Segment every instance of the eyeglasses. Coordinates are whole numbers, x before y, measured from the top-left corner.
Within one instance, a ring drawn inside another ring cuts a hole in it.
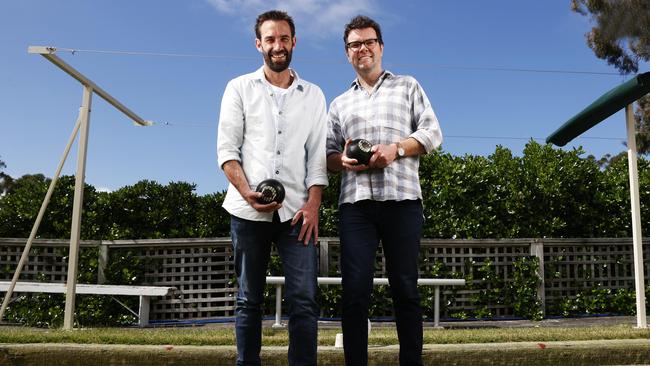
[[[356,51],[360,50],[362,45],[364,45],[369,49],[373,47],[378,43],[378,39],[376,38],[370,38],[372,39],[368,39],[361,41],[356,41],[350,42],[346,44],[346,47],[351,50]]]

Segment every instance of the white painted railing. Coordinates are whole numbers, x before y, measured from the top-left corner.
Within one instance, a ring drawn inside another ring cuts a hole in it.
[[[430,286],[434,286],[434,327],[439,327],[439,319],[440,307],[439,303],[440,299],[440,286],[465,286],[465,279],[418,279],[418,285]],[[275,322],[272,327],[282,327],[281,316],[282,287],[285,281],[285,278],[280,276],[268,276],[266,279],[267,284],[276,285],[276,305]],[[318,277],[317,280],[319,285],[341,285],[341,277]],[[388,278],[373,278],[373,285],[389,285]]]

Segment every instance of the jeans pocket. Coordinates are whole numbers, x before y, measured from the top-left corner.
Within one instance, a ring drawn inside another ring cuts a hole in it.
[[[302,227],[303,220],[301,218],[295,225],[291,226],[289,231],[288,235],[293,238],[294,236],[296,239],[296,241],[300,233],[300,231]]]

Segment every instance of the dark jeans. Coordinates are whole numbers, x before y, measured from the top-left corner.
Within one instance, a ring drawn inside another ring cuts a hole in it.
[[[419,252],[423,221],[422,205],[420,200],[406,201],[387,201],[383,202],[366,200],[340,206],[341,265],[343,293],[343,316],[342,320],[345,360],[348,366],[367,366],[367,351],[368,341],[367,324],[369,303],[375,266],[376,253],[380,239],[382,243],[396,318],[396,323],[400,349],[399,355],[400,365],[422,365],[422,312],[417,284]]]
[[[292,227],[289,221],[280,224],[277,214],[273,222],[263,222],[251,221],[231,216],[231,232],[235,258],[235,266],[239,287],[236,305],[236,333],[238,357],[236,365],[260,365],[262,307],[266,273],[270,256],[272,242],[276,244],[283,266],[285,278],[285,301],[289,319],[289,348],[288,355],[289,365],[317,365],[317,324],[319,309],[316,302],[317,284],[317,251],[313,241],[306,247],[298,239],[301,222]]]

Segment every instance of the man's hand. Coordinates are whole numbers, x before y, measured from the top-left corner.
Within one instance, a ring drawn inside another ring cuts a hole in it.
[[[360,164],[356,164],[359,162],[355,159],[347,158],[346,152],[348,147],[352,140],[348,139],[345,144],[343,151],[341,155],[341,162],[343,169],[354,171],[361,171],[369,169],[369,165]]]
[[[307,246],[311,238],[313,237],[315,245],[319,244],[318,243],[319,206],[320,208],[323,186],[311,186],[309,189],[309,196],[307,201],[301,209],[297,211],[292,220],[291,225],[295,225],[302,218],[302,226],[298,238],[299,241],[303,241],[303,245]]]
[[[250,187],[240,163],[235,160],[231,160],[224,163],[222,167],[230,183],[232,183],[240,194],[249,205],[259,212],[273,212],[279,209],[282,205],[275,202],[268,204],[262,204],[257,201],[263,195],[259,192],[253,191]]]
[[[386,167],[392,163],[397,157],[397,145],[393,144],[387,145],[379,144],[373,146],[371,150],[373,154],[369,162],[369,168],[375,168],[382,169]]]
[[[272,202],[268,204],[263,204],[258,202],[258,199],[262,197],[262,193],[254,191],[249,189],[246,193],[242,194],[242,196],[249,204],[252,207],[259,212],[273,212],[277,210],[283,206],[276,202]]]

